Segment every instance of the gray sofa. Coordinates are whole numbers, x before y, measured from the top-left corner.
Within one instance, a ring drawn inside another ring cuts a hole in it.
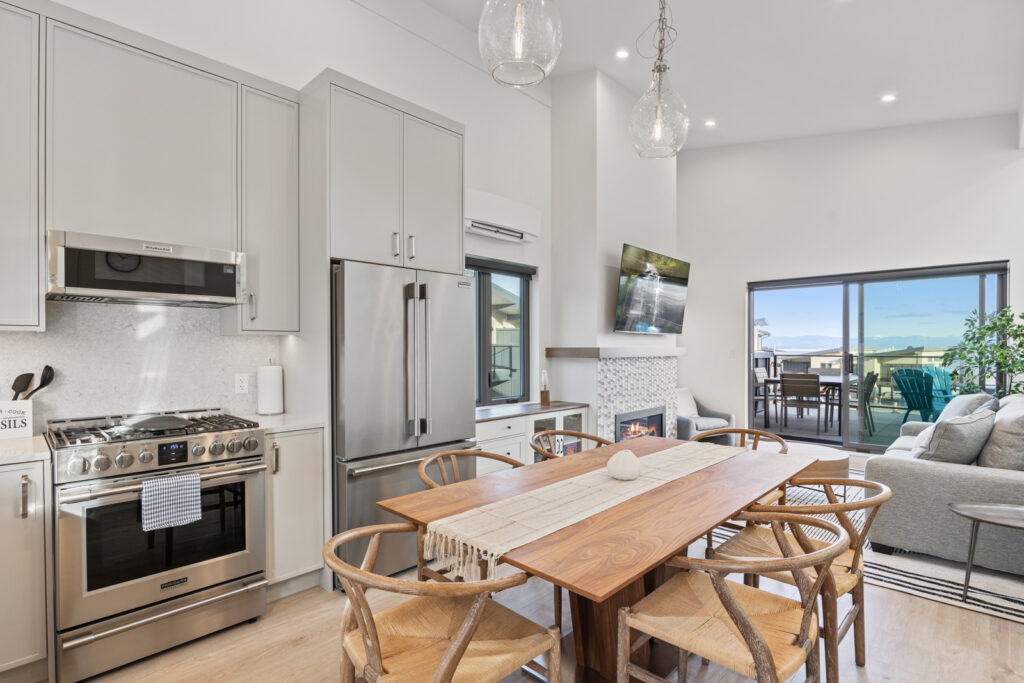
[[[897,548],[961,562],[967,559],[970,529],[970,521],[948,510],[948,503],[995,503],[1024,505],[1024,470],[981,466],[977,464],[957,464],[917,458],[912,453],[918,435],[933,423],[909,422],[903,425],[900,436],[885,453],[868,459],[865,471],[866,479],[886,484],[893,490],[893,498],[881,507],[869,533],[872,549],[884,552]],[[1016,574],[1024,574],[1024,531],[984,524],[980,527],[975,565]],[[996,412],[996,420],[1014,418],[1019,422],[1023,404],[1010,400]]]

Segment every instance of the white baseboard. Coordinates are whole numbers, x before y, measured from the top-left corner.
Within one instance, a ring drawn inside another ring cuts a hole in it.
[[[312,572],[294,577],[271,584],[268,589],[267,597],[268,603],[308,589],[314,587],[320,586],[320,571],[317,570]]]

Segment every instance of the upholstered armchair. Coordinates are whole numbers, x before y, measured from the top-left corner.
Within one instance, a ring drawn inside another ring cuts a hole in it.
[[[735,418],[733,414],[714,410],[696,400],[688,388],[678,388],[677,393],[677,439],[688,440],[702,432],[714,429],[735,427]],[[732,445],[732,436],[723,436],[720,442]]]

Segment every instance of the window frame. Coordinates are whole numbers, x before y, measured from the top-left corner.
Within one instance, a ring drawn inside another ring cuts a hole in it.
[[[475,271],[477,284],[476,301],[476,357],[477,406],[488,406],[528,402],[530,398],[531,341],[530,336],[530,287],[532,278],[537,268],[521,264],[466,255],[465,269]],[[495,274],[520,278],[523,286],[520,305],[521,309],[522,363],[521,394],[516,397],[494,397],[487,380],[491,361],[492,348],[490,324],[482,324],[491,319],[491,276]]]

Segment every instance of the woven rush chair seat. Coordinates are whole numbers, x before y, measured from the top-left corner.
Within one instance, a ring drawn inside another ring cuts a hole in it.
[[[455,637],[473,602],[473,596],[453,598],[425,597],[413,598],[395,607],[374,615],[382,655],[387,672],[377,681],[396,682],[432,681],[434,669]],[[479,625],[461,659],[452,679],[453,683],[493,683],[516,672],[522,664],[551,649],[553,637],[547,630],[493,601],[487,602]],[[343,646],[357,672],[363,672],[367,659],[359,629],[354,629],[345,636]]]
[[[746,557],[756,557],[760,558],[781,557],[782,553],[771,529],[763,526],[746,527],[715,548],[715,556]],[[858,584],[858,575],[851,571],[857,553],[855,548],[850,548],[832,561],[831,570],[834,578],[838,596],[846,595]],[[795,583],[792,574],[788,572],[764,574],[763,578],[769,578],[792,585]],[[809,540],[818,549],[828,547],[828,543],[814,539]],[[790,534],[785,534],[792,547],[797,547],[797,540]],[[863,555],[858,558],[858,571],[863,574]],[[806,569],[811,579],[815,578],[814,569]]]
[[[754,661],[750,650],[717,594],[708,575],[703,572],[691,571],[678,574],[631,608],[627,624],[658,639],[715,662],[749,678],[757,678]],[[786,680],[804,665],[806,655],[802,648],[794,644],[800,632],[803,609],[800,602],[727,580],[728,587],[743,610],[765,638],[777,667],[779,680]],[[808,635],[815,642],[818,636],[816,615],[811,616],[812,621]]]

